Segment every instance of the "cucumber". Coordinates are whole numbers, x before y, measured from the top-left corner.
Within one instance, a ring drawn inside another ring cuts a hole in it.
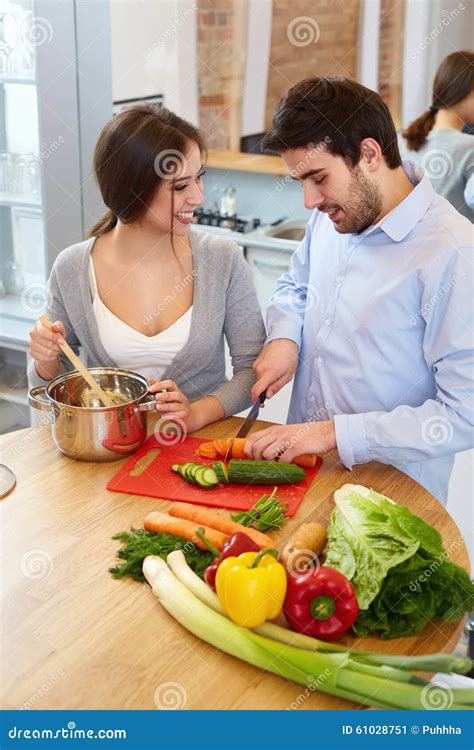
[[[191,462],[188,462],[180,465],[175,464],[170,468],[182,477],[183,480],[191,484],[207,489],[214,487],[218,485],[218,479],[214,470],[204,465]]]
[[[190,479],[191,480],[195,483],[197,483],[197,473],[201,467],[201,465],[200,464],[196,464],[192,463],[189,467],[188,466],[187,473]]]
[[[265,484],[272,485],[295,484],[301,482],[306,478],[306,474],[303,468],[295,465],[273,461],[239,460],[231,459],[228,468],[228,480],[230,483],[243,484]]]
[[[208,467],[204,466],[200,466],[196,473],[195,478],[196,483],[201,487],[208,489],[214,487],[218,485],[218,480],[214,470]]]
[[[212,464],[212,468],[216,475],[219,482],[224,484],[228,484],[227,468],[224,462],[220,461],[217,461]]]
[[[194,483],[193,477],[192,477],[190,472],[191,466],[192,468],[194,464],[190,462],[188,462],[179,466],[179,473],[183,479],[189,483]]]

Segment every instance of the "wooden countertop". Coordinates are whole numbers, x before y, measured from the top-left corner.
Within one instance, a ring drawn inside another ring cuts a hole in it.
[[[155,695],[170,688],[186,698],[184,709],[286,709],[296,700],[301,709],[355,708],[352,703],[319,694],[252,667],[205,644],[186,631],[163,610],[148,588],[129,580],[115,581],[108,572],[119,544],[110,538],[116,532],[141,525],[149,510],[167,508],[170,502],[107,491],[106,484],[123,463],[89,464],[69,460],[54,448],[49,424],[1,436],[2,461],[17,474],[17,487],[0,503],[3,550],[1,598],[4,629],[2,663],[1,709],[155,709]],[[399,470],[376,463],[356,467],[350,474],[329,454],[297,514],[274,537],[277,544],[291,534],[292,528],[307,520],[327,521],[333,505],[332,493],[346,481],[368,485],[404,504],[439,529],[453,561],[468,568],[468,558],[462,535],[444,508],[426,491]],[[410,654],[453,650],[460,636],[462,624],[436,622],[417,637],[387,641],[363,638],[363,648]],[[233,417],[204,429],[197,436],[225,438],[236,433],[241,420]],[[346,643],[358,643],[354,637],[348,637]]]

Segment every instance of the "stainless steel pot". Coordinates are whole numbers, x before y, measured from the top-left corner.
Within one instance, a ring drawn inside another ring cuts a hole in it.
[[[28,394],[30,406],[52,413],[52,435],[57,448],[68,457],[81,461],[102,462],[118,460],[134,452],[146,440],[146,412],[156,410],[155,397],[147,396],[148,382],[146,378],[137,373],[121,369],[96,367],[89,370],[101,387],[111,395],[117,394],[125,402],[111,407],[102,407],[91,393],[88,385],[77,371],[59,375],[46,386],[39,386],[31,389]]]

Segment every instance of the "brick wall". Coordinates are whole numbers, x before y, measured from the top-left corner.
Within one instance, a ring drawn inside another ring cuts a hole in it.
[[[209,148],[226,149],[230,147],[231,139],[231,123],[240,107],[239,96],[235,94],[236,88],[241,92],[243,87],[245,45],[236,39],[236,23],[240,20],[238,16],[246,6],[239,7],[235,0],[199,0],[197,50],[198,54],[199,108],[200,126],[204,130]]]
[[[266,107],[266,128],[270,128],[273,108],[291,85],[304,78],[314,75],[343,75],[355,78],[357,74],[360,0],[273,0],[272,29]],[[236,24],[245,25],[246,4],[240,0],[199,0],[197,49],[199,61],[199,83],[200,91],[199,108],[200,122],[211,148],[225,149],[230,147],[232,139],[232,124],[239,121],[240,104],[239,95],[243,87],[245,52],[245,40],[236,33]],[[398,127],[401,110],[403,35],[405,0],[381,0],[379,91],[390,108]]]
[[[379,93],[390,109],[396,125],[400,128],[401,116],[402,90],[403,67],[402,62],[403,56],[405,0],[381,0],[381,13],[379,51]]]
[[[319,75],[344,75],[355,79],[357,71],[358,30],[359,24],[360,0],[274,0],[269,74],[267,95],[266,118],[266,128],[270,127],[274,107],[291,85],[304,78]]]

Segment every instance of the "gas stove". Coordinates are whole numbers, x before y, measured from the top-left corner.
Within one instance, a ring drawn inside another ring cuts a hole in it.
[[[236,215],[230,216],[221,214],[217,211],[208,210],[199,207],[194,213],[192,221],[193,224],[213,226],[229,229],[235,232],[241,233],[245,233],[253,231],[261,224],[260,219],[246,220]]]

